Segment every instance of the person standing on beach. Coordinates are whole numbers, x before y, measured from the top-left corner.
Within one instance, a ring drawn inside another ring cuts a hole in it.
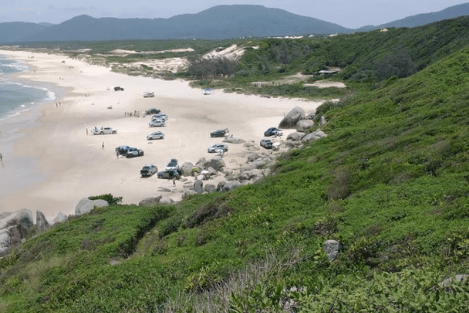
[[[3,157],[1,153],[0,154],[0,162],[3,162]]]
[[[102,144],[102,148],[104,151],[104,141]]]
[[[86,135],[88,135],[88,128],[86,128]]]
[[[176,183],[175,182],[176,179],[173,175],[173,187],[176,187]]]

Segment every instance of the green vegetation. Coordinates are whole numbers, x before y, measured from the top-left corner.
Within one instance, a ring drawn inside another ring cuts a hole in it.
[[[355,94],[346,96],[338,103],[329,102],[319,108],[317,118],[325,114],[329,122],[322,128],[329,136],[300,149],[295,149],[281,156],[272,170],[275,174],[258,183],[241,187],[230,192],[194,196],[180,203],[149,208],[117,204],[68,221],[32,238],[0,262],[0,310],[6,312],[465,312],[469,310],[469,281],[456,282],[454,274],[467,274],[469,262],[469,115],[468,98],[469,47],[458,49],[449,43],[417,61],[412,57],[418,72],[406,78],[391,77],[378,83],[354,84]],[[321,247],[326,239],[337,239],[342,245],[337,260],[329,263]],[[425,59],[430,65],[422,67]]]

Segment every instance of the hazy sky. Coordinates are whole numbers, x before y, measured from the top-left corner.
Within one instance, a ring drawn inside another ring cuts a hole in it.
[[[240,0],[236,1],[230,0],[201,0],[197,1],[189,0],[156,1],[148,0],[41,0],[0,0],[0,22],[18,21],[60,23],[78,15],[85,14],[95,17],[109,17],[128,18],[132,17],[149,18],[167,18],[175,15],[187,13],[197,13],[216,5],[245,4],[257,4],[272,8],[280,8],[290,12],[331,22],[350,28],[356,28],[367,25],[377,25],[421,13],[436,12],[451,6],[468,2],[468,0],[320,0],[268,0],[246,1]]]

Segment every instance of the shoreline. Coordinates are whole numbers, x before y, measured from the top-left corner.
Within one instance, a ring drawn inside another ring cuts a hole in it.
[[[50,221],[59,213],[73,214],[76,205],[81,198],[108,193],[123,197],[123,204],[137,203],[145,198],[162,195],[179,201],[184,190],[183,182],[178,182],[176,189],[172,185],[172,181],[157,179],[156,175],[149,178],[140,178],[139,171],[144,164],[154,164],[162,171],[171,158],[177,158],[181,164],[188,160],[194,164],[202,157],[209,159],[215,155],[207,154],[207,146],[220,142],[224,138],[210,138],[209,134],[212,130],[228,127],[234,136],[247,140],[254,140],[257,146],[266,128],[278,125],[283,115],[296,106],[303,107],[308,114],[323,102],[305,101],[301,99],[270,99],[253,96],[223,93],[217,90],[214,95],[204,96],[203,91],[189,87],[189,83],[184,81],[171,81],[113,73],[109,69],[60,56],[40,53],[0,51],[4,55],[27,62],[32,72],[15,73],[22,80],[54,85],[61,94],[54,100],[38,107],[39,115],[34,121],[32,126],[19,132],[23,135],[13,141],[12,155],[16,158],[32,158],[38,161],[33,166],[38,173],[48,175],[40,182],[32,183],[30,187],[23,186],[0,201],[0,211],[16,211],[23,208],[42,211]],[[142,111],[154,106],[168,114],[167,127],[161,128],[148,128],[149,117],[127,117],[124,112]],[[228,171],[245,164],[247,154],[251,153],[243,145],[229,144],[230,151],[224,157]],[[117,158],[113,148],[120,145],[133,146],[144,150],[145,156],[131,159]],[[118,129],[118,134],[97,136],[85,135],[95,126],[99,127],[110,126]],[[146,135],[159,130],[165,133],[165,140],[146,141]],[[145,91],[155,92],[155,98],[142,98]],[[112,89],[116,86],[124,87],[124,91],[118,93]],[[225,178],[220,174],[212,183]],[[170,192],[161,192],[160,187],[167,188]],[[2,175],[0,179],[8,180],[8,175]],[[62,102],[60,107],[55,107],[55,102]]]

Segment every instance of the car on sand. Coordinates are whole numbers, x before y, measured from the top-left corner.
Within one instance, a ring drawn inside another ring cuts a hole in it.
[[[213,153],[221,151],[223,152],[227,152],[228,150],[228,145],[223,143],[217,143],[219,144],[214,144],[208,147],[208,153]]]
[[[155,132],[147,136],[147,140],[164,139],[164,133],[160,131],[156,131],[158,132]]]
[[[140,171],[141,176],[144,177],[148,177],[153,175],[158,172],[158,168],[155,165],[151,164],[146,164],[148,165],[144,165],[142,169]]]
[[[225,135],[225,134],[229,133],[229,132],[228,128],[224,128],[226,129],[222,129],[211,132],[210,135],[212,137],[224,137]]]
[[[260,142],[260,146],[265,148],[266,149],[272,149],[273,147],[273,142],[269,139],[262,139]]]
[[[155,120],[159,119],[165,121],[167,121],[169,118],[167,114],[163,113],[158,113],[160,114],[156,114],[152,116],[152,120]]]
[[[149,122],[149,127],[164,127],[165,125],[165,121],[161,119],[155,119]]]
[[[176,159],[171,159],[166,168],[164,169],[168,170],[172,170],[170,169],[177,170],[178,168],[178,160]]]
[[[174,169],[166,169],[166,170],[159,172],[158,171],[157,177],[161,179],[171,179],[173,178],[178,179],[182,176],[181,175],[178,170]]]
[[[156,96],[154,94],[154,92],[145,92],[143,96],[144,98],[148,98]]]
[[[149,108],[151,109],[147,109],[145,112],[145,114],[149,115],[152,114],[157,114],[161,112],[161,110],[154,108]]]
[[[117,134],[117,129],[113,129],[112,127],[102,127],[99,129],[96,127],[92,129],[92,131],[93,135],[97,135],[112,134]]]
[[[122,145],[117,147],[116,146],[115,150],[118,155],[126,155],[128,150],[132,148],[126,145]]]
[[[283,131],[280,129],[276,127],[271,127],[264,132],[264,136],[268,137],[273,136],[278,137],[276,136],[281,136],[283,135]]]
[[[131,147],[127,150],[126,157],[129,158],[141,156],[145,155],[143,150]]]

